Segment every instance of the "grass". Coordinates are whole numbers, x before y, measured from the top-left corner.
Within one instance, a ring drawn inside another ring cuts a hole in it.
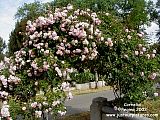
[[[82,113],[73,115],[65,116],[57,120],[90,120],[90,112],[84,112]]]
[[[146,108],[147,109],[146,114],[158,114],[158,117],[151,117],[155,120],[160,120],[160,97],[157,97],[157,98],[150,100],[145,100],[142,104],[143,108]]]
[[[78,95],[85,94],[94,93],[107,90],[111,90],[113,89],[109,86],[105,86],[100,88],[95,89],[81,90],[73,90],[72,93],[74,95]]]
[[[156,120],[160,120],[160,96],[153,99],[147,100],[146,100],[141,104],[145,107],[143,108],[147,108],[147,113],[150,114],[158,114],[158,117],[153,119]],[[157,89],[157,91],[160,95],[160,89]]]

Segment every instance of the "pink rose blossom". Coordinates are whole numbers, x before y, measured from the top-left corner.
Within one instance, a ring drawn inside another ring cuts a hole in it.
[[[65,50],[65,52],[66,54],[70,54],[70,50]]]
[[[144,54],[143,51],[140,51],[140,55],[143,55]]]
[[[84,54],[88,54],[89,52],[88,48],[86,47],[84,47]]]
[[[154,58],[155,58],[155,54],[151,54],[151,57]]]
[[[29,45],[32,45],[32,41],[29,41]]]
[[[146,56],[149,60],[151,56],[150,55],[150,54],[147,54]]]
[[[26,109],[26,107],[22,107],[22,110],[25,111]]]
[[[156,78],[157,74],[156,73],[153,73],[148,77],[153,80]]]
[[[143,52],[146,52],[146,48],[144,46],[142,49]]]
[[[67,4],[67,9],[70,10],[74,9],[73,8],[73,7],[70,3],[68,6]]]
[[[49,50],[45,50],[44,53],[44,55],[48,55],[49,54]]]
[[[125,54],[124,57],[127,58],[128,58],[128,55]]]
[[[80,53],[82,51],[80,49],[76,49],[75,52],[76,53]]]
[[[60,101],[58,99],[57,101],[53,101],[52,105],[53,107],[60,104]]]
[[[33,75],[30,73],[28,73],[28,76],[31,77]]]
[[[138,47],[141,48],[142,46],[142,44],[138,44]]]
[[[137,51],[135,51],[135,55],[138,56],[139,52]]]
[[[84,60],[86,57],[87,56],[83,55],[82,54],[81,61],[85,61]]]
[[[48,48],[48,43],[45,43],[45,48]]]
[[[86,38],[83,42],[84,45],[88,45],[89,43],[87,39]]]
[[[62,77],[62,73],[60,69],[57,67],[55,67],[55,70],[59,76],[60,77]]]
[[[130,31],[128,29],[124,29],[126,30],[124,31],[128,33]]]
[[[129,40],[133,37],[129,35],[127,37]]]
[[[144,72],[142,72],[140,74],[142,78],[144,76]]]
[[[141,38],[144,36],[140,33],[137,33],[137,35]]]
[[[105,13],[106,16],[109,16],[109,13]]]
[[[104,41],[104,37],[101,37],[101,41]]]
[[[64,111],[58,111],[58,113],[62,116],[66,114],[66,111],[62,112]]]
[[[154,93],[154,96],[157,97],[159,96],[159,93]]]
[[[108,44],[108,41],[105,41],[105,43],[108,47],[109,42]]]
[[[46,72],[49,68],[49,65],[43,65],[43,68]]]
[[[38,107],[37,106],[37,102],[33,102],[35,103],[31,103],[31,107],[34,108]]]
[[[37,118],[41,118],[42,112],[43,111],[35,111],[35,115]]]
[[[111,38],[107,38],[107,42],[105,42],[105,44],[110,46],[111,48],[113,45],[113,43]]]
[[[57,35],[57,34],[54,30],[52,33],[53,38],[54,37],[58,36]]]
[[[60,51],[59,49],[56,53],[57,55],[61,55],[62,57],[63,53],[61,50]]]
[[[153,53],[156,54],[156,50],[154,48]]]

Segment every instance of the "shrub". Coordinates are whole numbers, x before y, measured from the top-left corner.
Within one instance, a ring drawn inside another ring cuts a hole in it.
[[[150,47],[145,40],[145,35],[144,33],[140,31],[126,29],[128,28],[122,24],[120,20],[110,14],[108,16],[104,15],[101,15],[102,24],[101,26],[101,30],[104,34],[105,42],[105,44],[100,44],[97,49],[98,49],[99,55],[97,61],[97,63],[98,73],[102,75],[107,76],[106,83],[114,88],[114,91],[116,98],[122,98],[123,96],[123,101],[119,101],[123,103],[124,102],[131,102],[138,103],[146,99],[146,96],[142,93],[146,91],[148,94],[151,90],[152,92],[154,80],[156,78],[157,74],[158,67],[156,54],[156,50],[150,48]]]

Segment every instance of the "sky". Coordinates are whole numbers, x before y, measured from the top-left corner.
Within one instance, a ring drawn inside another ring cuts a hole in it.
[[[31,3],[35,1],[35,0],[0,0],[0,37],[2,37],[5,42],[8,43],[9,35],[14,28],[15,26],[16,19],[14,17],[15,13],[16,14],[18,7],[22,6],[25,3]],[[157,30],[158,30],[158,26],[154,23],[151,23],[151,27],[147,28],[147,33],[151,36],[152,42],[155,42],[157,39],[155,35]],[[36,0],[36,1],[40,1],[44,3],[46,2],[50,2],[54,0]],[[158,0],[152,0],[155,2]]]
[[[13,29],[14,29],[16,20],[14,16],[16,14],[18,7],[22,6],[25,3],[31,3],[35,1],[35,0],[0,0],[0,37],[2,37],[6,42],[7,43],[8,43],[9,35]],[[40,1],[46,3],[44,2],[49,2],[53,0],[36,0],[36,1]]]

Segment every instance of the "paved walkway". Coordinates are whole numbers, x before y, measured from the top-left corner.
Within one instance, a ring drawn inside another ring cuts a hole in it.
[[[65,102],[65,106],[67,107],[67,114],[65,115],[69,115],[78,113],[86,111],[89,111],[90,110],[90,106],[92,102],[92,99],[98,97],[105,97],[109,99],[107,100],[112,100],[114,99],[114,95],[112,90],[108,90],[106,91],[105,91],[94,93],[85,94],[74,96],[75,97],[71,100],[69,100]]]

